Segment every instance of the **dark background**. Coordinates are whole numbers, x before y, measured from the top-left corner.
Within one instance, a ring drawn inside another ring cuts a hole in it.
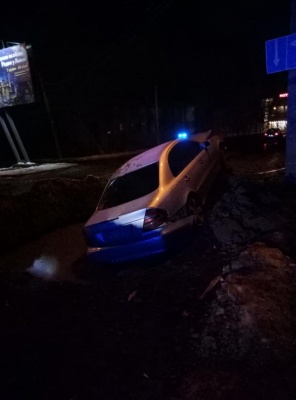
[[[31,45],[30,58],[32,75],[36,98],[35,104],[7,109],[13,118],[29,154],[34,159],[58,157],[56,138],[62,157],[69,157],[151,146],[157,142],[156,109],[156,94],[159,114],[159,138],[161,142],[174,137],[178,129],[200,130],[209,129],[241,131],[256,130],[262,119],[261,99],[287,90],[287,72],[266,75],[265,56],[265,41],[290,34],[290,0],[284,0],[276,4],[266,0],[242,2],[232,1],[221,1],[125,0],[110,0],[106,2],[70,4],[66,5],[54,1],[41,3],[37,6],[26,3],[22,9],[8,4],[1,7],[1,38],[6,46],[8,42],[24,42]],[[5,136],[0,134],[0,163],[5,164],[14,160]]]

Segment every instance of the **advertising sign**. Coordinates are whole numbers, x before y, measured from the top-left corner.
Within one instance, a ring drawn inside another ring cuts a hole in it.
[[[34,102],[34,97],[30,71],[27,52],[24,44],[19,44],[10,47],[4,48],[0,50],[0,108],[24,104],[28,104]]]

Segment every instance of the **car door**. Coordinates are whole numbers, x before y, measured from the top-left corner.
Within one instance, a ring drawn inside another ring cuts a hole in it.
[[[209,184],[210,172],[213,158],[211,149],[210,142],[204,143],[198,143],[199,148],[200,150],[196,156],[189,164],[185,169],[185,181],[187,176],[191,182],[191,188],[197,192],[202,202],[203,201],[207,193],[210,183]]]
[[[204,165],[204,174],[206,182],[206,184],[207,190],[219,171],[221,166],[220,154],[219,145],[220,147],[220,142],[219,140],[215,140],[211,141],[209,140],[202,143],[201,142],[201,146],[206,150],[208,156],[207,161]]]
[[[168,155],[168,163],[172,174],[175,178],[174,185],[171,189],[171,203],[178,203],[182,198],[182,202],[185,203],[189,193],[193,191],[198,191],[202,184],[204,178],[203,175],[203,171],[208,162],[208,153],[201,147],[199,143],[194,141],[185,140],[177,143],[170,151]]]

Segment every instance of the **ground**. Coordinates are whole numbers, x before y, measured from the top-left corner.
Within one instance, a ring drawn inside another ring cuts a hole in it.
[[[206,212],[205,225],[188,245],[166,259],[97,271],[85,268],[84,260],[79,260],[74,268],[81,281],[77,283],[65,281],[43,281],[20,269],[1,269],[1,334],[2,392],[5,399],[95,399],[114,400],[121,399],[154,400],[294,399],[296,394],[295,280],[296,190],[284,180],[282,152],[267,154],[262,164],[230,154],[229,161],[234,173],[220,176],[211,195]],[[9,251],[21,238],[29,240],[55,227],[83,221],[90,212],[107,178],[97,178],[89,169],[83,179],[77,177],[77,171],[70,177],[60,173],[43,180],[25,179],[17,186],[2,180],[1,205],[1,231],[2,252]],[[281,169],[277,172],[268,173],[274,169]]]

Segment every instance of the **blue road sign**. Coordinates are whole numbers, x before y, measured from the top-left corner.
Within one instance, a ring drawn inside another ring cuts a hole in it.
[[[266,41],[266,66],[268,74],[287,70],[296,68],[296,34],[291,34],[291,35],[280,37],[272,40]]]

